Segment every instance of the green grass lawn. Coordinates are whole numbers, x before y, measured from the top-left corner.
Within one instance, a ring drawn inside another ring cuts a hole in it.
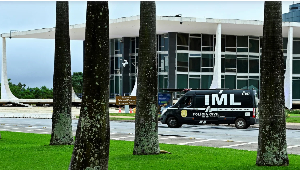
[[[194,146],[176,145],[160,144],[161,149],[171,152],[173,154],[147,155],[140,156],[138,155],[132,155],[133,147],[133,142],[123,141],[111,140],[109,166],[109,170],[299,170],[300,166],[300,155],[289,155],[290,165],[286,167],[259,167],[255,165],[257,151],[236,150],[232,149]],[[50,135],[46,134],[18,133],[1,131],[2,140],[0,138],[0,166],[1,170],[67,170],[68,168],[72,153],[73,146],[69,145],[65,146],[49,146],[50,139]]]
[[[110,121],[121,120],[135,120],[135,118],[122,118],[110,117]]]
[[[108,115],[113,116],[127,116],[134,117],[135,115],[135,113],[111,113]]]
[[[300,117],[288,117],[287,119],[286,117],[286,122],[291,123],[300,123]]]
[[[288,114],[292,117],[300,117],[300,114]]]

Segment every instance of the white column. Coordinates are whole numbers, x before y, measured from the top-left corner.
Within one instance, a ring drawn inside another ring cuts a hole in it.
[[[10,89],[9,86],[7,76],[7,69],[6,52],[6,40],[4,36],[2,39],[2,64],[1,81],[1,99],[19,99],[12,94]]]
[[[217,26],[216,33],[216,37],[215,54],[215,62],[213,78],[212,83],[210,87],[210,89],[222,88],[221,87],[221,24],[218,24]]]
[[[289,27],[288,34],[287,54],[286,65],[286,69],[284,83],[284,88],[285,102],[285,106],[289,109],[293,108],[292,107],[292,69],[293,51],[293,27]]]

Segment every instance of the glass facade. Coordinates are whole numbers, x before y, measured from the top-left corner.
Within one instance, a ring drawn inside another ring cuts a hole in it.
[[[186,88],[199,89],[209,89],[213,79],[215,56],[216,36],[208,34],[176,33],[172,40],[168,33],[157,35],[157,56],[158,78],[158,84],[159,92],[162,92],[161,88],[175,88],[182,89]],[[262,44],[262,37],[252,36],[221,35],[221,88],[238,89],[256,89],[259,94],[260,82],[260,60]],[[131,92],[123,92],[122,86],[124,77],[122,76],[123,70],[124,54],[124,48],[126,45],[123,40],[123,37],[118,39],[110,39],[110,98],[115,97],[113,96]],[[129,59],[127,67],[129,67],[129,89],[132,90],[135,84],[135,78],[137,74],[139,42],[139,37],[131,37],[128,45],[129,49]],[[293,44],[293,65],[292,70],[293,74],[299,74],[299,77],[293,77],[292,86],[293,84],[293,99],[300,99],[300,89],[294,87],[300,87],[300,67],[296,67],[300,65],[300,49],[296,47],[300,46],[300,39],[294,37]],[[287,38],[283,37],[283,51],[285,60],[287,55]],[[175,75],[170,75],[171,67],[175,69]],[[175,54],[170,52],[174,50]],[[171,85],[173,79],[172,87]]]

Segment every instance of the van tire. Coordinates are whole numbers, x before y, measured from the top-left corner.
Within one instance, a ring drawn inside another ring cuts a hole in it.
[[[175,117],[170,117],[167,119],[167,123],[168,127],[173,128],[178,128],[182,126],[182,124],[179,124],[178,121]]]
[[[241,118],[237,118],[239,119],[236,119],[235,123],[235,127],[238,129],[243,129],[247,128],[247,124],[245,120],[246,119]]]

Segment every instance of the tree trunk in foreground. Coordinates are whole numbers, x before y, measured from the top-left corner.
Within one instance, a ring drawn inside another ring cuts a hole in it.
[[[107,170],[108,168],[110,137],[109,114],[108,101],[109,103],[109,18],[108,1],[88,1],[87,4],[86,25],[85,40],[85,53],[83,79],[83,91],[82,104],[77,129],[74,148],[70,164],[69,169],[76,170],[92,169],[93,170]]]
[[[159,148],[158,133],[158,127],[157,88],[157,68],[156,45],[156,6],[154,1],[149,2],[145,1],[141,1],[140,6],[140,30],[139,37],[140,41],[139,46],[138,80],[137,91],[137,107],[135,123],[135,136],[133,154],[138,155],[159,154],[160,150]]]
[[[264,13],[263,41],[261,63],[261,91],[260,107],[261,105],[260,114],[260,122],[258,142],[258,147],[256,164],[260,166],[284,166],[289,164],[289,161],[287,153],[286,132],[286,126],[284,106],[284,61],[282,49],[282,5],[281,1],[265,1]]]
[[[57,1],[56,4],[56,18],[55,41],[55,50],[54,67],[53,90],[53,106],[52,127],[52,131],[51,136],[50,145],[69,145],[74,143],[74,140],[72,132],[72,123],[71,112],[72,100],[71,87],[72,83],[71,74],[71,63],[70,48],[69,25],[69,9],[67,1]]]

